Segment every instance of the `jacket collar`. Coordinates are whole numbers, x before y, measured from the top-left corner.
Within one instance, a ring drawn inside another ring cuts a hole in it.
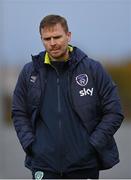
[[[70,51],[70,55],[69,64],[74,67],[74,66],[84,59],[86,57],[88,57],[83,51],[78,48],[74,46],[69,45]],[[42,51],[44,52],[41,52],[37,55],[33,56],[32,54],[32,60],[35,68],[38,72],[38,69],[42,68],[46,65],[44,64],[50,64],[49,57],[46,51]]]
[[[45,53],[44,62],[46,64],[52,64],[50,62],[50,58],[48,54],[48,52]],[[69,45],[68,46],[68,50],[70,53],[73,52],[73,46]]]

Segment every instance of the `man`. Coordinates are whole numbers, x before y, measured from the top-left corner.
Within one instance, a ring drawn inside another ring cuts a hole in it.
[[[48,15],[41,21],[39,29],[41,38],[45,48],[45,51],[37,55],[32,57],[33,62],[26,64],[19,76],[14,93],[13,99],[12,114],[16,131],[21,144],[26,154],[25,166],[32,170],[33,178],[40,179],[44,178],[49,179],[65,179],[78,179],[95,179],[99,178],[99,170],[109,169],[119,162],[118,150],[113,136],[122,123],[123,117],[119,98],[117,94],[116,86],[112,81],[103,68],[100,63],[91,59],[83,52],[79,48],[69,45],[71,38],[71,32],[69,32],[66,19],[58,15]]]

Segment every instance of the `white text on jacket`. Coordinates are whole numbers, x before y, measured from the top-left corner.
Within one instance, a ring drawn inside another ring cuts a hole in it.
[[[83,88],[83,89],[79,91],[80,96],[84,96],[88,95],[92,96],[93,94],[93,88],[89,89],[87,89]]]

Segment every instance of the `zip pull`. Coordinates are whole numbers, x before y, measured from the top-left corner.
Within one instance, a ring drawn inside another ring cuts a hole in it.
[[[57,78],[57,84],[61,83],[60,82],[60,80],[58,76]]]
[[[44,83],[45,81],[45,86],[47,83],[47,79],[45,79]]]
[[[72,98],[71,85],[71,79],[69,71],[68,73],[68,78],[67,76],[68,80],[68,88],[67,86],[68,90],[68,95],[69,101],[73,109],[74,109],[73,98]]]

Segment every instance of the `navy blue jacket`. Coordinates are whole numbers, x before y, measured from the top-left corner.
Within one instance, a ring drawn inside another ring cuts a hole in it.
[[[119,155],[117,147],[113,136],[120,126],[122,122],[123,118],[120,102],[117,92],[116,85],[112,81],[103,68],[100,63],[91,59],[84,53],[78,48],[74,47],[69,62],[69,72],[68,74],[69,78],[68,86],[70,102],[74,111],[79,117],[86,128],[89,135],[89,140],[91,144],[95,149],[98,155],[99,159],[99,169],[106,169],[110,168],[119,162]],[[45,52],[43,52],[38,55],[32,57],[33,61],[25,65],[19,76],[13,96],[12,115],[14,121],[14,125],[19,139],[22,146],[26,153],[26,158],[25,165],[31,169],[32,157],[30,151],[31,145],[35,139],[35,129],[36,121],[40,111],[44,94],[46,84],[47,76],[47,68],[45,68],[45,64],[43,62]]]

